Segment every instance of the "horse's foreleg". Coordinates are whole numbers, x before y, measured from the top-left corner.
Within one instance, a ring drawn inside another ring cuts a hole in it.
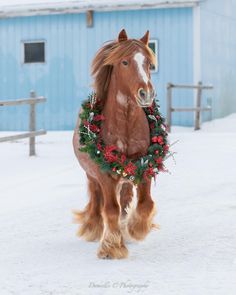
[[[151,180],[147,180],[144,182],[139,184],[137,190],[137,194],[138,200],[136,210],[133,211],[128,221],[128,231],[132,238],[136,239],[137,240],[143,240],[150,231],[155,226],[153,223],[153,218],[155,214],[155,206],[154,202],[151,197],[150,193],[151,185]]]
[[[102,180],[102,186],[104,201],[102,213],[103,216],[104,228],[103,234],[98,252],[98,257],[104,259],[108,258],[109,259],[119,259],[124,258],[128,256],[128,251],[124,244],[124,243],[120,228],[120,219],[121,209],[119,203],[117,199],[117,193],[118,185],[117,181],[108,175],[103,175]]]
[[[129,208],[131,201],[132,203],[133,195],[133,185],[129,183],[124,183],[122,186],[120,193],[120,202],[122,213],[123,216],[127,215],[127,211]]]
[[[79,227],[78,235],[85,238],[87,241],[91,241],[100,240],[101,237],[103,232],[103,222],[101,214],[101,208],[103,200],[102,199],[102,193],[101,188],[98,182],[93,178],[88,175],[87,174],[88,180],[88,191],[90,196],[90,200],[84,211],[77,212],[73,213],[75,214],[75,221],[81,224],[80,229]]]

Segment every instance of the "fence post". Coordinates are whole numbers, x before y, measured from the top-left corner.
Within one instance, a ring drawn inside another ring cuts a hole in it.
[[[171,118],[172,112],[172,85],[173,84],[169,83],[167,85],[167,119],[166,117],[167,121],[167,128],[170,133],[171,131],[171,126],[172,122]]]
[[[30,108],[29,125],[29,131],[31,132],[36,131],[36,118],[35,107],[35,103],[34,101],[31,105],[30,103]],[[29,138],[29,156],[33,156],[36,155],[35,150],[35,136]],[[30,98],[36,98],[36,93],[33,91],[31,91],[30,94]]]
[[[200,112],[201,102],[202,90],[201,85],[202,87],[202,82],[199,82],[198,85],[199,86],[197,90],[196,106],[195,119],[194,130],[199,130],[200,128]]]

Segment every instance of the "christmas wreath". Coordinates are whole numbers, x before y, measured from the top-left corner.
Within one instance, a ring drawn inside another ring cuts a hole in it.
[[[167,140],[167,134],[166,127],[164,120],[159,111],[159,106],[155,100],[154,101],[151,107],[144,108],[144,110],[148,120],[150,131],[150,145],[147,154],[136,160],[130,160],[113,145],[106,145],[102,139],[101,134],[102,121],[106,120],[102,113],[102,109],[99,103],[96,99],[96,93],[91,93],[88,98],[82,105],[82,111],[80,115],[81,122],[79,127],[80,141],[80,151],[88,153],[93,161],[97,163],[103,171],[109,172],[123,177],[135,183],[136,184],[140,182],[144,179],[155,177],[161,171],[165,171],[163,162],[169,151],[169,146]]]

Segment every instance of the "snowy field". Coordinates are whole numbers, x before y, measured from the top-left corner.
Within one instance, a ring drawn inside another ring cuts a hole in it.
[[[156,220],[160,225],[160,231],[153,231],[144,242],[128,244],[129,256],[127,260],[100,260],[95,256],[99,243],[88,243],[76,237],[77,225],[72,223],[72,210],[81,209],[86,205],[87,197],[85,176],[75,159],[72,148],[72,132],[51,132],[37,139],[37,157],[29,158],[27,141],[0,144],[0,295],[94,295],[101,294],[202,295],[236,295],[236,114],[223,119],[204,124],[202,131],[195,132],[187,128],[174,128],[169,141],[180,140],[173,148],[177,153],[175,157],[176,165],[172,159],[168,159],[166,165],[172,174],[161,174],[152,190],[158,209]]]

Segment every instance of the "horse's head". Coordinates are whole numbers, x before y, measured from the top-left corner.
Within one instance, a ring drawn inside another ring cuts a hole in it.
[[[139,40],[133,39],[129,40],[125,31],[126,30],[122,30],[118,37],[118,45],[114,53],[118,53],[118,57],[113,64],[113,70],[116,76],[118,85],[121,92],[128,93],[135,101],[140,107],[146,107],[151,105],[154,99],[155,93],[151,80],[150,70],[151,66],[155,61],[154,55],[148,46],[149,36],[149,31]]]
[[[105,45],[98,53],[93,64],[93,74],[100,73],[101,75],[97,77],[97,85],[102,86],[104,91],[106,91],[109,85],[112,72],[116,80],[116,84],[121,93],[130,97],[139,107],[147,107],[151,105],[155,96],[155,92],[151,80],[150,69],[152,64],[155,64],[155,57],[153,51],[148,47],[149,37],[149,31],[140,39],[128,39],[127,35],[125,30],[122,30],[119,34],[117,41]],[[103,64],[99,63],[102,59],[103,57]],[[107,79],[106,83],[101,79]]]

